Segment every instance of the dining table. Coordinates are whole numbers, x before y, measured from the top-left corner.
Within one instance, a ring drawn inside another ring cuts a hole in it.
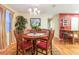
[[[36,33],[38,32],[34,33],[28,32],[30,33],[25,33],[23,34],[23,38],[26,40],[31,40],[33,43],[33,54],[35,54],[36,44],[37,40],[41,40],[42,38],[48,36],[46,33]]]

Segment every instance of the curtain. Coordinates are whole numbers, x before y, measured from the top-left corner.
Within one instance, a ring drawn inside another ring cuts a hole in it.
[[[0,50],[2,47],[2,22],[1,11],[0,12]]]

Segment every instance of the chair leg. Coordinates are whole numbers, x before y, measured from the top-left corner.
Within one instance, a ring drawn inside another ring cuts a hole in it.
[[[18,55],[18,49],[16,52],[16,55]]]
[[[38,47],[36,45],[36,55],[38,55]]]
[[[22,54],[23,56],[25,51],[23,50],[22,50]]]
[[[38,55],[38,52],[36,50],[36,55]]]
[[[18,47],[17,45],[16,51],[16,55],[18,55]]]
[[[33,56],[33,48],[32,46],[31,53]]]
[[[36,55],[38,55],[38,48],[36,48]]]
[[[46,55],[48,55],[48,48],[46,51]]]
[[[52,54],[52,42],[51,45],[50,50],[51,56]]]

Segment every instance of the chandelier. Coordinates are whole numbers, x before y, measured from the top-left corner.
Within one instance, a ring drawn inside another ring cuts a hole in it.
[[[38,15],[40,14],[40,10],[37,8],[29,8],[28,10],[30,14],[31,15],[35,15],[33,16]]]

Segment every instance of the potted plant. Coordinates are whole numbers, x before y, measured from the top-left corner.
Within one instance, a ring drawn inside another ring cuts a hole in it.
[[[32,24],[31,25],[31,26],[33,30],[34,35],[40,28],[40,25],[34,23]]]
[[[27,19],[26,19],[22,16],[17,16],[16,19],[17,20],[15,25],[16,29],[16,31],[18,34],[22,34],[24,30],[26,27]]]

